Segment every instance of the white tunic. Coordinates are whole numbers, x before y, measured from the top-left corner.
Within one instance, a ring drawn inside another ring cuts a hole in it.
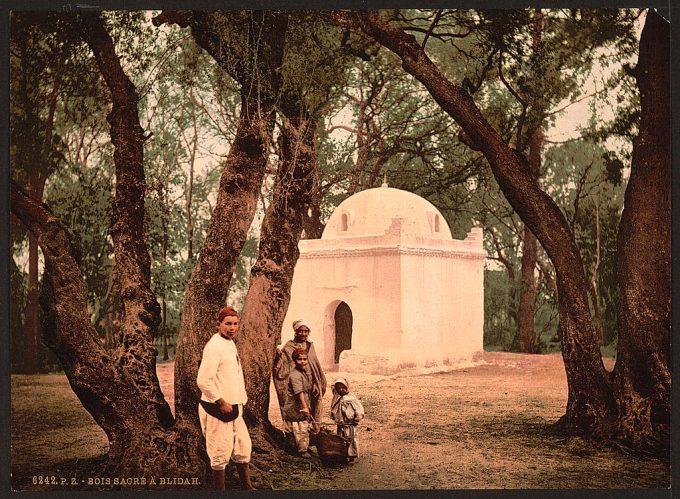
[[[236,347],[233,340],[228,340],[216,332],[205,345],[202,358],[197,377],[197,384],[202,393],[201,399],[208,402],[214,402],[221,398],[229,404],[245,404],[247,400],[244,378]]]

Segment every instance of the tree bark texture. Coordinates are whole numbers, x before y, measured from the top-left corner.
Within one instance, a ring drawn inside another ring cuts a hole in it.
[[[315,133],[316,123],[314,119],[304,115],[299,108],[285,111],[281,136],[281,156],[278,167],[272,202],[266,212],[261,231],[260,244],[257,260],[251,270],[250,285],[244,306],[241,332],[236,341],[243,360],[243,366],[249,402],[246,408],[246,417],[256,441],[274,433],[268,419],[270,387],[273,361],[277,345],[281,343],[281,330],[288,307],[294,268],[299,256],[298,244],[303,228],[303,221],[312,202],[312,193],[318,182],[316,163]]]
[[[625,195],[624,207],[617,240],[617,273],[620,296],[618,306],[619,341],[617,361],[614,371],[620,431],[628,438],[635,441],[649,437],[666,436],[669,430],[671,397],[670,351],[671,257],[670,232],[671,205],[670,120],[670,28],[668,22],[650,9],[641,36],[638,63],[634,71],[640,92],[641,114],[639,133],[634,140],[631,172]]]
[[[523,232],[522,245],[520,297],[518,307],[518,330],[520,351],[524,353],[538,353],[538,344],[534,322],[538,284],[534,275],[538,256],[537,239],[525,224]],[[527,164],[528,170],[539,188],[542,141],[542,122],[535,122],[529,129],[528,137],[529,141],[529,151]],[[533,14],[532,34],[531,67],[535,73],[542,68],[543,50],[543,12],[539,8]],[[542,114],[543,109],[534,108],[535,114]]]
[[[138,390],[155,408],[157,421],[166,428],[175,423],[170,408],[161,391],[156,372],[156,350],[154,341],[161,319],[159,305],[150,287],[150,259],[144,223],[146,185],[143,158],[144,138],[138,115],[138,96],[134,86],[122,68],[111,37],[107,32],[99,14],[81,14],[80,25],[84,39],[92,50],[99,69],[111,94],[112,108],[107,116],[114,150],[114,160],[116,175],[116,185],[111,230],[117,275],[120,285],[123,311],[121,322],[122,346],[116,353],[116,361],[120,369],[128,371]]]
[[[186,289],[177,348],[175,375],[175,412],[178,422],[184,421],[200,436],[197,409],[200,393],[196,383],[196,377],[204,345],[216,330],[218,310],[224,306],[230,282],[255,212],[259,194],[266,167],[274,121],[274,107],[280,87],[280,71],[288,16],[282,14],[254,12],[247,22],[247,53],[235,53],[229,46],[235,41],[224,38],[228,34],[221,30],[222,12],[187,12],[181,13],[165,13],[165,18],[184,26],[190,26],[196,43],[207,51],[224,70],[235,76],[241,85],[241,109],[235,139],[231,145],[225,167],[220,180],[218,197],[197,262]]]
[[[112,96],[113,107],[107,118],[110,123],[116,169],[116,195],[112,227],[117,276],[120,280],[123,307],[122,344],[110,353],[103,347],[88,312],[85,286],[78,264],[78,257],[65,226],[49,212],[45,205],[32,199],[14,185],[11,192],[11,210],[37,238],[45,259],[43,304],[46,342],[56,353],[74,391],[85,408],[106,433],[109,440],[109,470],[136,477],[141,473],[159,476],[182,473],[186,475],[200,473],[204,462],[199,452],[201,442],[181,427],[169,428],[173,423],[172,413],[160,390],[155,368],[154,334],[159,320],[159,307],[150,290],[150,263],[143,224],[144,202],[143,140],[137,114],[137,97],[134,87],[123,71],[113,48],[113,43],[98,14],[81,14],[76,25],[93,52]]]
[[[600,305],[600,294],[598,284],[598,272],[601,261],[600,252],[600,242],[601,238],[600,219],[599,194],[595,196],[594,205],[595,229],[595,260],[592,265],[590,279],[590,288],[591,300],[593,307],[593,314],[597,337],[598,345],[604,345],[604,331],[602,313]]]
[[[166,476],[168,472],[178,472],[195,475],[197,471],[196,464],[201,462],[193,449],[198,449],[198,443],[191,443],[190,436],[178,429],[166,430],[161,426],[157,412],[157,405],[150,398],[145,385],[152,382],[138,379],[136,371],[124,368],[118,360],[119,355],[109,353],[100,342],[99,336],[89,318],[85,284],[79,268],[77,252],[71,243],[67,230],[45,205],[32,199],[13,184],[10,195],[11,210],[28,230],[35,234],[45,259],[44,286],[49,289],[42,295],[46,300],[44,304],[45,342],[57,354],[72,387],[84,407],[108,436],[110,445],[109,464],[113,471],[137,476],[142,472],[147,475]]]
[[[321,209],[320,205],[321,201],[321,195],[319,191],[319,187],[317,186],[311,195],[312,199],[312,203],[308,212],[305,216],[303,223],[304,235],[305,239],[320,239],[323,233],[325,226],[325,224],[321,222]]]
[[[429,58],[413,36],[383,20],[374,13],[333,11],[328,14],[331,20],[337,24],[368,35],[400,57],[403,68],[424,85],[435,100],[460,126],[488,160],[495,178],[509,203],[540,242],[554,264],[559,289],[558,306],[562,331],[562,349],[569,389],[567,408],[564,421],[568,430],[574,433],[592,433],[612,417],[614,406],[612,392],[595,338],[595,333],[590,314],[587,291],[588,287],[581,258],[572,232],[562,212],[548,194],[541,190],[528,170],[526,158],[513,150],[483,116],[468,93],[460,86],[451,82]]]

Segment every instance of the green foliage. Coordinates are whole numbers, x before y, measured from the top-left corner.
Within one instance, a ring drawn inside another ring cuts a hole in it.
[[[157,57],[143,90],[140,112],[151,136],[145,147],[145,171],[147,180],[146,215],[147,238],[152,255],[152,288],[158,300],[166,306],[167,316],[165,326],[171,346],[176,342],[175,335],[178,330],[185,288],[194,266],[210,220],[213,202],[221,171],[221,156],[235,135],[240,99],[240,90],[233,80],[179,28],[169,27],[160,31],[154,43],[147,41],[146,50]],[[245,12],[224,14],[246,23]],[[246,29],[232,26],[225,22],[219,25],[226,29]],[[226,17],[217,16],[222,22]]]
[[[46,199],[53,212],[66,226],[73,237],[72,241],[81,254],[80,267],[86,283],[89,304],[93,317],[97,317],[107,294],[109,274],[111,270],[112,242],[109,236],[110,219],[113,199],[112,187],[113,183],[113,166],[110,159],[99,161],[98,168],[80,169],[75,164],[60,170],[51,178],[46,191]]]
[[[506,272],[502,271],[485,269],[484,276],[484,348],[491,351],[498,350],[507,351],[517,349],[514,344],[516,340],[517,324],[516,310],[517,304],[516,297],[518,290],[518,284],[509,278]]]
[[[529,130],[536,127],[546,130],[556,122],[555,108],[587,97],[584,89],[596,68],[611,68],[611,74],[603,78],[600,89],[593,97],[593,119],[582,140],[562,146],[546,146],[541,183],[564,210],[574,229],[587,276],[593,271],[596,261],[595,204],[600,225],[598,283],[605,342],[615,337],[616,289],[613,270],[617,224],[621,213],[627,148],[597,143],[615,134],[630,138],[636,126],[638,103],[633,81],[625,70],[614,70],[635,52],[637,43],[634,31],[635,12],[627,10],[524,10],[463,11],[445,10],[408,10],[385,13],[426,45],[428,54],[452,81],[456,81],[471,94],[487,119],[505,139],[522,152],[526,151]],[[474,174],[451,183],[411,166],[399,168],[398,186],[420,193],[444,210],[456,237],[463,237],[471,222],[483,225],[486,236],[485,245],[491,257],[510,265],[515,276],[519,273],[520,266],[516,248],[521,244],[522,224],[504,200],[487,168],[476,161],[480,156],[468,151],[447,162],[454,171],[465,172],[460,166],[466,156]],[[504,275],[505,283],[501,285],[499,276],[487,278],[490,289],[485,290],[489,316],[485,326],[485,342],[512,349],[517,340],[508,333],[514,326],[514,307],[509,304],[518,297],[517,284],[509,275]],[[539,288],[535,321],[539,343],[546,347],[556,335],[556,303],[544,281]],[[618,105],[616,117],[609,125],[596,113],[597,106],[605,105],[615,99]],[[456,144],[459,138],[454,125],[448,131],[437,135],[432,142]],[[509,325],[500,326],[496,306],[508,306]],[[416,171],[413,181],[407,173],[410,167]],[[488,293],[503,293],[499,297]]]
[[[451,134],[458,128],[448,116],[421,91],[417,82],[403,72],[396,58],[383,50],[375,54],[369,62],[357,60],[349,76],[348,87],[344,90],[342,98],[335,102],[330,114],[339,116],[327,121],[326,128],[334,132],[323,131],[318,142],[319,168],[322,190],[325,194],[322,205],[322,213],[327,217],[336,205],[356,190],[379,186],[385,175],[390,186],[412,191],[428,199],[440,209],[457,235],[464,237],[471,225],[469,217],[458,217],[469,193],[463,186],[479,166],[480,155],[472,153]],[[335,124],[349,113],[353,116],[351,126],[341,129],[352,134],[337,132]]]
[[[622,163],[601,145],[587,141],[574,141],[550,149],[546,155],[547,178],[551,186],[552,196],[558,203],[573,226],[577,244],[582,256],[586,276],[590,278],[593,268],[597,263],[597,286],[600,294],[599,301],[602,316],[596,320],[602,323],[605,345],[616,338],[616,306],[618,295],[618,290],[615,266],[616,260],[618,225],[623,208],[623,201],[626,184],[622,177]],[[599,223],[599,238],[597,227]]]
[[[62,86],[68,75],[63,75],[68,69],[66,62],[70,46],[62,24],[48,14],[16,12],[11,15],[10,30],[10,129],[11,138],[10,159],[12,166],[12,178],[24,186],[28,184],[28,178],[32,176],[46,176],[57,168],[63,157],[63,145],[57,136],[51,134],[54,111],[56,100],[55,92],[62,91]],[[54,31],[46,29],[46,24],[54,21],[59,29]]]
[[[284,100],[294,99],[301,101],[313,116],[319,116],[332,100],[337,98],[346,84],[347,74],[351,61],[348,55],[341,47],[342,34],[340,28],[328,23],[319,13],[312,11],[291,11],[289,15],[288,28],[286,32],[284,59],[281,71],[283,78],[281,93]]]

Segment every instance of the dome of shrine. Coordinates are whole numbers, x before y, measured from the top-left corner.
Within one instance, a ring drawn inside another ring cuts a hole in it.
[[[329,239],[341,237],[356,237],[381,235],[385,234],[392,225],[394,219],[399,219],[401,223],[401,233],[406,235],[440,239],[452,239],[451,231],[446,221],[437,208],[427,200],[411,192],[388,187],[384,183],[382,187],[368,189],[357,193],[344,200],[334,211],[327,223],[321,239]]]

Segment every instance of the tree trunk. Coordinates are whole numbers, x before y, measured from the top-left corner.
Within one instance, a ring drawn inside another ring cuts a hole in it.
[[[670,24],[650,9],[641,35],[639,57],[635,75],[640,92],[641,114],[639,133],[634,140],[631,172],[626,191],[623,215],[620,222],[617,244],[617,272],[620,296],[618,306],[619,344],[614,376],[619,415],[618,422],[619,429],[626,438],[636,442],[650,438],[659,440],[667,446],[670,427],[671,387],[670,359],[671,251],[670,243],[671,185],[670,140]]]
[[[538,289],[538,283],[534,275],[537,264],[538,251],[536,238],[525,224],[522,239],[521,277],[520,296],[518,308],[518,327],[520,351],[524,353],[538,353],[538,344],[534,322]],[[528,135],[529,140],[528,171],[538,187],[539,185],[541,162],[541,152],[543,141],[542,124],[539,120],[530,127]],[[532,26],[532,40],[531,65],[534,72],[539,71],[542,66],[543,52],[543,12],[538,9],[534,12]],[[540,116],[544,110],[539,106],[535,106],[534,113]]]
[[[145,184],[143,165],[143,139],[137,113],[137,96],[133,85],[122,70],[111,39],[98,14],[79,14],[76,24],[94,54],[99,68],[111,92],[113,107],[107,118],[110,124],[116,170],[116,196],[112,219],[112,230],[117,277],[120,281],[123,310],[121,346],[111,353],[100,345],[99,336],[89,318],[85,287],[78,263],[78,258],[65,227],[44,205],[28,197],[15,185],[11,191],[11,210],[37,238],[45,259],[43,304],[46,342],[56,353],[74,391],[85,408],[106,433],[109,440],[109,471],[130,476],[194,475],[203,468],[200,443],[180,427],[170,429],[174,419],[161,392],[155,370],[154,334],[159,322],[159,307],[150,289],[150,264],[143,221]]]
[[[598,273],[601,258],[600,243],[601,235],[600,222],[599,195],[597,193],[594,202],[595,214],[595,260],[591,269],[590,282],[590,292],[593,309],[594,322],[596,330],[596,334],[598,345],[603,346],[604,344],[603,323],[600,305],[600,295],[598,285]]]
[[[373,13],[334,11],[329,13],[331,20],[341,26],[365,33],[399,56],[405,69],[425,86],[435,100],[462,128],[487,159],[498,183],[506,198],[525,224],[539,240],[555,267],[559,289],[558,304],[562,334],[562,350],[569,390],[567,406],[564,422],[568,430],[574,433],[595,433],[613,416],[614,406],[612,392],[596,341],[588,303],[587,285],[582,262],[574,237],[559,207],[536,183],[526,166],[527,160],[512,149],[482,115],[469,94],[461,87],[449,81],[443,73],[429,58],[413,36],[381,19]]]
[[[168,229],[170,213],[170,209],[168,196],[166,187],[161,183],[158,189],[158,193],[161,206],[161,228],[162,232],[161,253],[161,260],[164,266],[167,265],[168,235]],[[163,295],[161,298],[161,320],[160,329],[162,345],[163,350],[162,354],[165,361],[169,360],[168,347],[167,305],[166,297],[168,292],[167,283],[163,283]]]
[[[317,184],[311,195],[311,205],[303,220],[304,237],[307,239],[320,239],[323,233],[325,226],[321,221],[321,210],[320,206],[321,200],[321,195]]]
[[[175,381],[175,405],[178,418],[186,417],[197,422],[197,405],[201,395],[195,382],[203,347],[216,329],[217,312],[224,306],[230,281],[255,213],[259,191],[267,162],[267,142],[270,137],[262,137],[262,129],[271,134],[273,105],[269,103],[258,103],[245,96],[242,100],[242,109],[237,130],[237,137],[231,146],[226,166],[221,178],[218,197],[196,266],[187,286],[177,347]]]
[[[537,242],[532,232],[525,225],[523,233],[521,265],[521,284],[519,294],[518,319],[519,349],[523,353],[537,353],[537,348],[535,326],[534,320],[536,300],[538,288],[534,274],[537,256]]]
[[[538,254],[537,239],[526,225],[523,230],[521,268],[521,282],[518,315],[519,344],[521,353],[538,353],[538,348],[534,321],[538,284],[534,275],[537,263]],[[542,130],[537,126],[531,130],[528,163],[529,171],[537,186],[540,174],[542,138]]]
[[[24,160],[31,170],[28,182],[28,194],[38,202],[42,202],[46,180],[55,167],[51,159],[53,152],[53,138],[54,122],[58,99],[61,89],[63,72],[66,60],[66,45],[62,46],[61,50],[57,57],[53,87],[50,93],[46,96],[47,114],[46,120],[42,122],[40,116],[42,103],[31,102],[27,80],[28,67],[33,63],[26,54],[26,39],[24,31],[20,29],[21,63],[21,93],[23,108],[26,118],[34,123],[36,133],[30,145]],[[39,331],[38,322],[39,294],[38,243],[34,234],[28,233],[29,262],[28,283],[24,319],[24,348],[23,371],[27,373],[35,373],[40,369],[39,348]]]
[[[193,262],[194,258],[194,220],[192,212],[195,162],[198,144],[198,129],[195,106],[193,100],[193,87],[190,87],[191,112],[192,121],[194,134],[193,139],[193,146],[191,150],[189,161],[189,168],[187,184],[185,192],[186,198],[186,204],[187,230],[188,260]]]
[[[28,230],[36,235],[45,259],[44,285],[46,289],[42,296],[48,301],[43,303],[45,342],[57,354],[73,390],[85,408],[107,435],[110,443],[109,462],[110,471],[131,476],[166,476],[170,472],[195,476],[200,462],[194,449],[199,449],[198,444],[192,444],[181,430],[165,430],[160,423],[157,407],[148,394],[149,386],[154,382],[144,373],[131,367],[132,362],[121,355],[111,355],[100,343],[98,334],[89,318],[85,285],[79,268],[77,255],[65,227],[44,205],[33,200],[13,184],[11,190],[11,210]],[[130,358],[138,353],[131,347],[127,352]]]
[[[218,197],[198,260],[186,289],[176,355],[175,378],[175,414],[178,422],[186,422],[196,436],[201,436],[197,413],[200,392],[196,384],[196,376],[204,345],[216,330],[217,311],[224,305],[232,275],[254,216],[267,161],[274,121],[274,107],[281,83],[279,71],[282,61],[287,19],[287,14],[255,12],[244,22],[247,26],[247,54],[232,51],[235,41],[221,28],[224,14],[219,12],[163,12],[153,23],[175,22],[184,27],[190,26],[196,43],[206,50],[223,69],[238,80],[242,87],[241,108],[235,139],[231,145],[225,167],[220,180]]]
[[[137,114],[137,96],[133,86],[122,70],[111,40],[98,14],[80,14],[77,25],[92,50],[112,96],[113,107],[107,118],[110,123],[116,169],[116,199],[112,218],[114,249],[124,311],[122,323],[123,342],[119,349],[109,354],[100,344],[98,334],[89,319],[85,287],[78,265],[78,258],[65,228],[42,204],[31,199],[14,186],[11,193],[11,210],[37,238],[45,257],[44,294],[45,340],[58,356],[73,389],[83,405],[107,434],[109,441],[109,467],[114,471],[138,477],[140,473],[164,476],[169,470],[195,474],[199,460],[196,450],[200,447],[188,445],[190,438],[179,429],[167,430],[173,423],[172,414],[162,395],[156,375],[153,336],[158,325],[158,305],[150,290],[150,265],[143,223],[144,203],[143,140]]]
[[[169,360],[168,341],[167,313],[167,302],[165,298],[162,298],[161,303],[161,315],[162,319],[161,326],[162,342],[162,346],[163,350],[162,355],[163,360],[165,361]]]
[[[357,150],[357,157],[355,165],[350,174],[350,182],[347,191],[348,196],[355,194],[360,185],[361,177],[367,169],[368,161],[371,152],[370,143],[366,135],[368,131],[366,116],[366,110],[367,102],[363,99],[360,104],[358,113],[359,117],[359,124],[356,132]]]
[[[294,268],[299,256],[298,244],[303,228],[303,221],[312,201],[311,194],[318,182],[316,164],[315,130],[316,124],[313,118],[304,115],[298,106],[288,106],[281,135],[281,156],[277,172],[272,202],[267,210],[262,225],[258,258],[251,270],[250,285],[243,310],[241,332],[236,340],[242,357],[249,402],[246,408],[246,416],[255,439],[259,441],[274,433],[268,419],[270,387],[273,361],[276,347],[281,341],[281,330],[288,307]]]
[[[122,69],[111,38],[105,29],[101,18],[96,15],[80,15],[83,36],[93,52],[98,66],[110,91],[113,105],[106,119],[111,127],[111,137],[114,148],[114,159],[116,175],[116,186],[111,231],[117,272],[121,288],[121,300],[123,310],[121,328],[124,351],[120,351],[118,360],[124,368],[133,371],[139,379],[140,389],[155,407],[159,421],[163,427],[169,427],[174,421],[169,407],[159,387],[156,371],[156,351],[154,340],[160,320],[160,307],[150,288],[150,261],[143,216],[145,212],[144,198],[146,189],[143,158],[143,130],[139,124],[138,111],[138,96],[132,83]]]
[[[114,256],[109,274],[107,292],[104,300],[105,318],[104,322],[105,334],[105,345],[108,350],[113,350],[121,344],[120,326],[121,320],[121,311],[120,286],[116,272],[115,257]]]

